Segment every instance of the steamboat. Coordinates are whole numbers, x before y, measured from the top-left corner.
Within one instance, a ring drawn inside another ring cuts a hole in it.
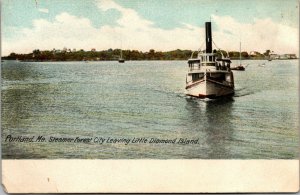
[[[206,36],[205,38],[206,48],[204,51],[198,50],[197,57],[193,58],[193,52],[191,57],[188,61],[188,72],[186,76],[186,94],[190,96],[201,98],[207,98],[212,99],[225,96],[230,96],[234,94],[234,79],[233,74],[230,67],[231,61],[227,55],[225,58],[223,54],[220,49],[218,56],[216,50],[212,51],[212,44],[213,42],[212,37],[211,22],[205,22],[205,32]]]

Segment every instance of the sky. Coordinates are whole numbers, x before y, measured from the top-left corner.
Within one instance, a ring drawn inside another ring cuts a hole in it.
[[[205,31],[204,26],[206,21],[211,21],[214,46],[229,51],[239,51],[239,44],[242,43],[242,51],[255,51],[264,52],[268,49],[280,54],[289,53],[299,54],[299,0],[294,0],[1,0],[1,19],[2,55],[7,55],[12,52],[19,53],[30,53],[35,49],[46,50],[70,48],[89,50],[93,49],[102,50],[119,48],[132,50],[147,51],[153,49],[157,51],[168,51],[178,49],[186,49],[193,50],[204,49]]]

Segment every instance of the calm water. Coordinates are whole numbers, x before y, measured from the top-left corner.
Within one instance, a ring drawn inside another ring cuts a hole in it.
[[[250,66],[243,72],[234,71],[236,90],[235,97],[210,101],[205,101],[188,97],[184,94],[186,67],[186,61],[137,61],[120,64],[116,62],[46,62],[40,63],[6,62],[2,64],[2,151],[3,158],[49,158],[54,159],[63,158],[130,159],[142,158],[159,159],[197,158],[202,159],[289,159],[298,158],[298,131],[299,127],[298,110],[298,60],[292,61],[243,61]],[[131,143],[127,145],[123,143],[74,143],[48,142],[51,136],[59,138],[94,138],[117,139],[124,138],[129,139],[138,138],[177,139],[181,138],[198,140],[198,144],[177,144]],[[10,142],[5,140],[8,135],[15,137],[21,136],[25,137],[42,136],[46,137],[46,142]],[[265,62],[265,67],[257,66]]]

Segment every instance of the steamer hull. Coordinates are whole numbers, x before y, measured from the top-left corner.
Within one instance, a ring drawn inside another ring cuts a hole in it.
[[[228,84],[223,84],[208,80],[201,80],[203,81],[196,82],[187,86],[186,89],[186,94],[190,96],[201,98],[208,98],[212,99],[224,96],[229,96],[234,94],[234,88]]]

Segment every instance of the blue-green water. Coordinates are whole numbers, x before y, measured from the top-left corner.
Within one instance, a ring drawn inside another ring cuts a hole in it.
[[[21,62],[7,61],[2,64],[2,117],[2,157],[8,159],[38,159],[42,158],[55,159],[61,158],[106,159],[188,159],[192,158],[205,159],[291,159],[298,158],[298,131],[299,127],[298,96],[298,60],[285,61],[244,61],[244,64],[249,64],[245,71],[234,72],[236,93],[234,97],[221,99],[213,101],[206,101],[188,97],[184,95],[186,66],[186,61],[128,61],[123,64],[115,62]],[[49,142],[50,137],[63,138],[89,138],[93,141],[87,143],[81,143]],[[32,137],[45,136],[45,142],[26,142],[10,141],[6,139],[8,135],[15,137]],[[109,139],[129,139],[130,143],[95,143],[95,139],[100,138]],[[174,144],[170,143],[148,143],[151,138],[172,140],[176,139]],[[196,144],[178,144],[179,138],[198,140]],[[147,139],[146,143],[131,143],[134,138],[143,138]],[[264,67],[257,66],[264,63]]]

